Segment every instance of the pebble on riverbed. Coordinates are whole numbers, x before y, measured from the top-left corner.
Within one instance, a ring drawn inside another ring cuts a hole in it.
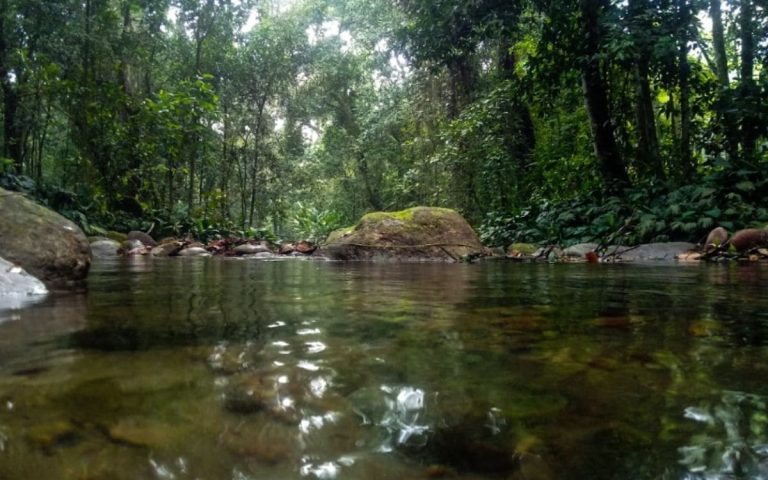
[[[225,409],[231,413],[246,415],[252,414],[272,409],[277,403],[277,393],[271,385],[265,383],[261,377],[257,376],[247,376],[234,380],[229,386],[223,397]]]
[[[287,461],[296,456],[298,447],[295,437],[295,432],[292,428],[284,427],[278,424],[259,422],[241,424],[235,429],[226,431],[221,439],[226,448],[235,454],[252,458],[262,463],[272,465]]]
[[[62,443],[68,443],[75,440],[76,436],[76,428],[70,421],[64,420],[59,420],[47,423],[39,424],[32,427],[27,431],[27,438],[35,445],[44,449],[48,449]]]
[[[139,447],[158,448],[169,445],[174,435],[170,427],[166,425],[133,419],[122,420],[108,428],[109,437],[113,442],[121,444],[126,444]]]

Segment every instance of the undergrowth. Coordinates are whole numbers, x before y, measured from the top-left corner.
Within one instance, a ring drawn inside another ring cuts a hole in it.
[[[533,199],[531,204],[513,212],[490,212],[478,228],[482,240],[488,245],[506,245],[516,242],[542,243],[568,245],[584,242],[610,243],[630,245],[648,242],[680,241],[701,242],[712,228],[720,225],[730,231],[748,227],[764,228],[768,222],[768,212],[766,198],[766,181],[754,182],[752,173],[744,171],[727,177],[723,174],[706,177],[701,183],[678,186],[663,183],[638,186],[628,189],[617,195],[586,193],[572,199],[557,202]]]

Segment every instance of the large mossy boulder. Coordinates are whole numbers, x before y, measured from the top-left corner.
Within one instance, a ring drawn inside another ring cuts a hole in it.
[[[20,194],[0,189],[0,256],[21,267],[35,277],[41,280],[49,287],[56,289],[80,286],[87,275],[91,262],[91,254],[88,239],[78,226],[56,213],[32,201]]]
[[[330,234],[321,250],[323,254],[333,259],[344,260],[438,261],[456,262],[469,257],[487,255],[487,251],[470,225],[456,212],[449,209],[429,207],[416,207],[397,212],[376,212],[365,215],[356,226],[338,230]]]

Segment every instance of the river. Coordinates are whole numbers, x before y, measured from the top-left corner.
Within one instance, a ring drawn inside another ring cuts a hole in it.
[[[482,264],[478,265],[341,263],[297,260],[276,261],[212,258],[134,258],[96,263],[86,293],[51,296],[20,309],[0,311],[0,479],[367,479],[652,479],[675,480],[768,478],[768,269],[759,265]]]

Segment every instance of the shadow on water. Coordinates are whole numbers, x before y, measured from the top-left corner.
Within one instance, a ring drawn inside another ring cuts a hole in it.
[[[765,477],[768,454],[766,299],[761,295],[768,282],[763,268],[751,266],[501,265],[414,265],[252,261],[235,259],[136,259],[96,265],[87,296],[52,297],[0,322],[0,478],[319,479],[463,478],[546,479],[720,479]]]

